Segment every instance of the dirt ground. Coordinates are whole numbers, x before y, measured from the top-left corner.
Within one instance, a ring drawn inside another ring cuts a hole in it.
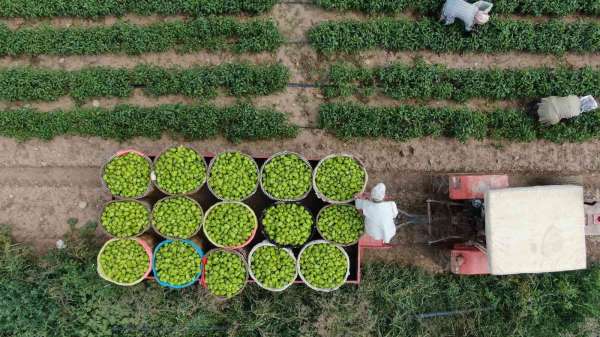
[[[166,137],[158,140],[136,139],[122,144],[97,138],[60,137],[48,142],[34,140],[21,143],[11,139],[0,138],[0,223],[11,224],[16,240],[31,242],[41,251],[51,247],[70,228],[66,221],[75,217],[79,224],[97,220],[102,206],[109,196],[101,187],[99,179],[100,166],[118,149],[135,148],[153,155],[166,147],[181,143],[190,145],[203,152],[216,152],[226,149],[238,149],[257,156],[265,156],[284,149],[298,152],[310,158],[318,158],[331,153],[342,152],[354,154],[364,162],[369,173],[370,183],[385,182],[391,195],[403,207],[412,211],[422,211],[431,185],[430,174],[451,172],[504,173],[519,175],[583,175],[587,199],[600,198],[600,141],[577,144],[555,144],[542,141],[524,144],[493,141],[472,141],[461,143],[454,140],[425,138],[402,143],[385,140],[356,140],[344,142],[315,128],[319,105],[325,101],[318,89],[290,87],[282,93],[251,99],[256,106],[271,107],[287,113],[292,122],[304,128],[296,139],[248,142],[236,145],[219,138],[205,141],[187,142]],[[393,62],[411,62],[416,56],[430,62],[460,68],[555,66],[566,65],[576,67],[600,65],[600,55],[583,55],[567,54],[559,57],[513,53],[499,55],[459,54],[365,52],[357,56],[324,57],[316,54],[306,43],[305,33],[311,26],[326,20],[342,18],[363,18],[359,14],[327,12],[310,5],[294,4],[280,4],[267,16],[275,19],[289,42],[275,54],[243,55],[204,52],[182,55],[172,52],[129,56],[125,55],[10,57],[0,58],[0,67],[32,66],[71,70],[89,66],[133,67],[141,63],[185,67],[226,62],[281,62],[291,69],[293,83],[314,83],[323,80],[329,63],[341,60],[369,66],[383,65]],[[365,258],[419,265],[433,271],[447,270],[443,253],[423,245],[410,243],[405,237],[402,243],[390,251],[368,251]],[[85,103],[90,106],[108,107],[123,103],[149,106],[167,103],[196,103],[193,99],[176,96],[154,98],[145,96],[139,89],[132,97],[125,99],[99,99]],[[72,108],[75,104],[66,96],[54,102],[0,103],[0,109],[30,105],[43,111]],[[113,24],[116,18],[106,18],[96,21],[68,19],[45,20],[47,24],[58,26],[80,26]],[[516,102],[491,102],[483,100],[473,100],[466,103],[469,107],[486,109],[502,106],[514,106]],[[588,245],[589,260],[600,261],[600,240],[589,240]],[[173,19],[158,17],[126,17],[122,19],[142,24]],[[375,96],[365,102],[370,105],[390,105],[404,103]],[[38,24],[24,20],[4,20],[13,28]],[[210,103],[221,105],[232,104],[235,98],[219,97]],[[438,101],[427,103],[434,106],[457,105],[453,102]]]

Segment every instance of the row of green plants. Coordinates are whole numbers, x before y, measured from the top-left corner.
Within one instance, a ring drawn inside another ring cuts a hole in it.
[[[430,65],[418,60],[414,65],[399,63],[377,68],[366,68],[345,64],[336,64],[331,67],[326,83],[322,87],[323,94],[327,97],[345,97],[355,95],[367,96],[376,93],[381,93],[396,99],[416,98],[421,99],[448,99],[463,101],[473,98],[484,98],[503,100],[573,95],[596,95],[600,93],[600,71],[589,67],[576,69],[564,68],[495,69],[448,69],[445,65],[436,64]]]
[[[423,18],[416,21],[405,19],[378,18],[365,21],[354,20],[330,21],[319,24],[310,29],[308,37],[311,44],[318,52],[328,54],[339,52],[344,53],[355,53],[366,50],[381,49],[392,51],[406,51],[429,50],[437,52],[482,52],[486,53],[516,51],[549,54],[561,54],[566,52],[591,53],[600,51],[600,45],[597,38],[600,33],[600,24],[593,21],[580,21],[568,22],[557,20],[542,22],[493,18],[489,23],[476,29],[473,34],[465,34],[463,25],[459,23],[447,27],[436,18]]]
[[[577,14],[600,15],[600,3],[594,0],[494,0],[493,14],[510,14],[541,15],[563,16]],[[351,10],[364,12],[372,14],[379,13],[395,13],[405,11],[412,11],[423,14],[430,15],[439,15],[445,0],[423,0],[419,1],[409,0],[314,0],[314,3],[327,9],[342,10]]]
[[[0,17],[19,17],[30,18],[62,16],[94,18],[102,16],[120,16],[130,13],[141,15],[171,15],[184,14],[196,16],[201,15],[214,15],[246,13],[251,14],[259,14],[270,10],[279,1],[275,0],[173,0],[166,1],[162,0],[146,0],[142,1],[136,0],[72,0],[68,1],[58,0],[46,0],[42,1],[26,0],[0,0]]]
[[[449,137],[461,140],[490,138],[524,142],[529,142],[539,139],[558,143],[587,141],[600,138],[600,111],[595,110],[552,126],[543,126],[537,122],[534,115],[521,110],[498,110],[487,112],[464,109],[439,108],[405,105],[397,107],[372,107],[350,103],[332,103],[322,105],[319,114],[319,127],[324,129],[343,139],[384,137],[399,141],[404,141],[424,137]]]
[[[152,52],[162,52],[174,49],[179,52],[192,52],[202,50],[223,50],[239,53],[273,52],[285,41],[274,21],[266,19],[241,20],[225,17],[210,17],[185,20],[178,20],[142,25],[120,22],[112,26],[55,28],[47,25],[10,30],[5,24],[0,24],[0,56],[33,55],[92,55],[106,53],[123,53],[133,55]]]
[[[190,68],[166,68],[144,64],[131,69],[103,67],[94,67],[71,71],[25,67],[0,69],[0,99],[8,101],[53,101],[63,96],[69,95],[79,103],[94,97],[129,97],[135,88],[142,88],[146,94],[154,96],[173,95],[181,95],[206,99],[216,97],[219,88],[223,88],[227,94],[234,96],[246,96],[267,95],[284,89],[287,85],[290,76],[289,71],[283,64],[226,63],[214,66],[198,66]]]
[[[110,109],[94,108],[77,108],[67,111],[59,110],[41,113],[33,109],[23,108],[0,111],[0,135],[24,140],[34,138],[49,140],[57,136],[68,135],[90,137],[94,136],[122,141],[136,137],[143,137],[157,139],[166,134],[191,140],[212,138],[221,135],[233,142],[244,140],[252,140],[282,138],[291,138],[297,135],[298,127],[289,123],[287,114],[269,109],[258,109],[246,104],[239,104],[234,106],[224,108],[204,105],[162,105],[154,107],[143,107],[127,105],[120,105]]]

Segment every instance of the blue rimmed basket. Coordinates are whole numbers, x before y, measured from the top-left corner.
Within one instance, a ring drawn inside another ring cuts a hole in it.
[[[155,247],[153,256],[152,261],[152,270],[156,281],[159,285],[175,289],[180,289],[188,287],[192,285],[198,281],[203,271],[203,267],[202,260],[204,256],[204,252],[199,245],[191,240],[164,240]],[[199,270],[194,279],[189,282],[182,285],[175,285],[165,282],[160,279],[156,270],[156,255],[163,246],[175,241],[181,241],[193,247],[200,257],[200,261]]]

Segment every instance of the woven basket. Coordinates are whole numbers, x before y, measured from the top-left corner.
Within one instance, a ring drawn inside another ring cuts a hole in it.
[[[355,200],[355,197],[346,200],[340,201],[333,200],[325,196],[320,192],[316,183],[316,178],[318,170],[323,162],[331,158],[341,156],[352,158],[354,160],[358,163],[365,173],[365,177],[362,189],[355,194],[359,194],[365,191],[367,185],[368,179],[368,174],[362,162],[353,156],[353,155],[341,153],[339,154],[332,154],[327,156],[320,160],[313,172],[313,187],[316,195],[320,199],[328,203],[335,204],[342,204],[349,203]]]
[[[349,276],[350,272],[350,260],[348,255],[346,251],[339,245],[333,244],[325,240],[316,240],[311,242],[304,246],[298,255],[297,262],[297,269],[300,277],[305,284],[310,288],[317,291],[324,292],[331,292],[336,290],[340,288],[347,280]],[[322,243],[333,245],[337,247],[342,252],[346,259],[347,264],[347,268],[344,280],[344,282],[333,288],[319,288],[312,285],[304,278],[300,265],[302,255],[307,248],[313,245],[318,244],[324,244]]]
[[[210,192],[218,199],[222,201],[242,201],[246,200],[255,194],[258,189],[259,181],[258,183],[259,170],[258,166],[255,160],[250,156],[246,154],[239,151],[224,151],[212,158],[209,164],[207,178],[207,186]],[[229,199],[219,196],[212,188],[210,184],[210,176],[212,172],[212,168],[219,156],[225,153],[234,153],[232,152],[238,153],[250,159],[254,164],[256,171],[257,175],[257,179],[256,184],[253,190],[250,194],[243,198],[239,199]]]
[[[154,169],[152,176],[152,181],[154,185],[158,190],[167,195],[190,195],[198,192],[206,182],[208,173],[206,159],[199,153],[194,149],[190,147],[185,147],[195,152],[201,159],[204,165],[205,175],[204,180],[193,190],[185,193],[175,194],[169,193],[161,188],[158,182],[157,175]],[[163,154],[169,150],[179,146],[173,146],[175,147],[170,147],[162,151],[154,160],[154,168],[158,160]]]
[[[349,204],[333,204],[325,206],[321,209],[317,215],[316,221],[315,224],[316,229],[320,236],[325,240],[331,243],[345,247],[350,246],[357,244],[360,239],[361,234],[356,240],[350,243],[346,243],[346,244],[336,242],[326,239],[324,235],[322,233],[318,225],[320,216],[325,209],[336,206],[353,207],[355,207],[353,205]],[[363,219],[363,227],[364,225],[364,217]],[[364,229],[363,232],[364,234]]]
[[[223,300],[227,300],[236,296],[240,294],[244,290],[247,285],[249,276],[248,271],[249,267],[244,253],[241,251],[234,250],[221,248],[216,248],[209,251],[204,257],[202,261],[204,266],[207,264],[208,258],[211,254],[216,252],[221,251],[232,253],[238,255],[242,261],[244,265],[246,272],[246,276],[244,284],[236,293],[229,297],[226,297],[213,294],[208,288],[206,281],[206,277],[205,273],[203,273],[200,281],[203,287],[208,290],[209,293],[219,299]]]
[[[129,153],[134,153],[144,158],[147,162],[149,164],[151,176],[152,176],[153,164],[149,157],[145,154],[139,151],[131,149],[127,149],[125,150],[121,150],[116,153],[107,160],[103,165],[101,169],[101,173],[100,178],[103,188],[116,198],[119,199],[140,199],[145,197],[153,191],[153,184],[149,176],[148,182],[148,186],[146,192],[141,195],[131,198],[127,198],[115,195],[113,195],[103,178],[106,167],[112,160],[118,157],[123,156]]]
[[[123,237],[126,238],[138,237],[143,234],[147,231],[147,230],[151,228],[152,218],[152,213],[150,205],[147,201],[132,199],[123,199],[119,200],[115,200],[105,203],[102,209],[100,218],[100,222],[101,228],[103,233],[110,237],[117,238],[113,234],[109,233],[105,228],[102,222],[102,216],[105,210],[110,204],[114,203],[125,202],[125,201],[134,202],[141,204],[147,209],[149,215],[148,218],[148,222],[146,226],[143,230],[136,234],[129,237]]]
[[[97,256],[97,271],[100,277],[105,280],[112,283],[122,286],[132,286],[137,284],[141,282],[148,277],[152,270],[153,252],[152,247],[155,241],[149,236],[147,235],[143,237],[131,238],[126,238],[120,239],[114,238],[107,241],[103,246]],[[148,267],[145,273],[138,279],[130,283],[123,283],[115,281],[109,278],[104,271],[100,262],[100,257],[104,251],[108,244],[117,240],[134,240],[138,242],[144,249],[148,257]]]
[[[282,151],[274,154],[265,161],[262,166],[260,170],[260,177],[259,179],[261,191],[270,199],[274,201],[283,201],[290,202],[299,201],[305,199],[308,195],[312,189],[312,184],[306,192],[301,196],[296,198],[290,199],[285,199],[277,198],[268,193],[264,187],[263,183],[264,171],[265,166],[269,163],[275,158],[279,156],[288,155],[290,154],[298,156],[308,166],[311,171],[312,176],[312,168],[308,160],[301,155],[295,152],[286,151]]]
[[[152,227],[157,234],[166,239],[173,240],[177,240],[188,239],[195,236],[200,230],[203,225],[204,213],[202,208],[200,204],[195,200],[189,197],[185,196],[168,196],[163,198],[156,202],[152,210]],[[200,210],[200,221],[197,226],[194,232],[190,235],[186,237],[171,237],[164,234],[159,231],[156,225],[154,216],[153,215],[157,206],[165,200],[172,198],[179,198],[179,197],[187,199],[193,201],[197,205]]]
[[[262,211],[260,219],[262,226],[262,232],[266,239],[270,242],[279,247],[293,249],[298,249],[308,242],[313,238],[316,231],[315,227],[315,218],[313,214],[307,207],[296,202],[295,204],[297,204],[301,206],[305,209],[311,214],[312,218],[312,222],[311,233],[304,243],[299,245],[283,245],[278,243],[271,239],[265,228],[263,220],[266,215],[267,210],[278,205],[285,204],[290,204],[285,202],[277,202],[272,205],[266,208]]]
[[[250,277],[262,288],[274,292],[281,292],[285,290],[291,286],[294,282],[298,276],[298,264],[292,250],[285,248],[277,247],[283,249],[288,255],[292,257],[295,262],[295,268],[296,272],[294,276],[287,285],[281,288],[271,288],[266,286],[259,281],[256,277],[253,272],[251,263],[253,255],[256,250],[261,247],[267,246],[278,247],[268,241],[264,241],[257,244],[250,250],[248,257],[248,269]]]
[[[239,249],[244,247],[251,243],[255,236],[258,229],[258,220],[254,211],[247,205],[241,202],[237,201],[224,201],[217,203],[210,207],[205,214],[204,219],[205,224],[211,211],[215,208],[220,205],[227,204],[238,204],[243,206],[250,211],[253,216],[254,222],[254,228],[249,238],[245,242],[240,245],[230,247],[224,246],[214,241],[207,232],[206,227],[207,226],[203,226],[203,233],[210,243],[219,248],[235,249]]]

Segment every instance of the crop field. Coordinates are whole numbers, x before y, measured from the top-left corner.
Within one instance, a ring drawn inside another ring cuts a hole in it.
[[[531,112],[538,98],[553,95],[600,95],[600,3],[596,0],[495,0],[491,22],[466,35],[460,22],[445,27],[438,19],[443,0],[70,0],[0,0],[0,224],[4,224],[0,238],[0,336],[9,336],[327,336],[570,336],[597,337],[600,330],[600,238],[587,238],[588,271],[537,276],[461,278],[449,275],[448,254],[419,243],[411,228],[399,231],[399,243],[390,250],[368,251],[363,255],[363,279],[360,285],[345,285],[337,292],[322,294],[295,284],[281,294],[268,292],[252,284],[233,300],[221,301],[199,287],[170,291],[151,281],[125,288],[107,284],[95,271],[96,255],[108,236],[97,225],[111,196],[101,184],[101,168],[118,150],[134,148],[153,157],[180,143],[206,155],[236,150],[263,159],[286,149],[314,161],[336,152],[356,156],[368,173],[368,189],[383,181],[401,209],[420,214],[426,211],[425,200],[431,196],[433,176],[451,173],[505,174],[534,181],[540,177],[582,177],[586,201],[600,200],[600,109],[552,126],[542,126]],[[302,195],[310,181],[301,160],[295,166],[305,183],[279,188],[286,180],[274,167],[270,193]],[[275,277],[259,272],[274,288],[289,282],[291,269]],[[239,238],[208,228],[214,239],[238,244]],[[197,229],[167,222],[161,230],[190,231]],[[217,186],[217,193],[246,190],[246,186]],[[235,263],[237,256],[217,256],[214,263]],[[165,188],[185,188],[174,178],[165,182]],[[182,276],[165,268],[168,280],[178,282]],[[168,260],[170,251],[187,247],[166,246],[163,258]],[[236,289],[214,288],[212,292],[229,295]],[[267,267],[271,260],[258,254],[257,261]],[[188,262],[196,262],[193,250],[187,246]],[[59,239],[65,239],[66,249],[54,249]],[[142,252],[131,247],[122,247],[133,255]],[[319,273],[307,269],[307,274],[316,278]],[[346,191],[334,191],[344,200]]]

